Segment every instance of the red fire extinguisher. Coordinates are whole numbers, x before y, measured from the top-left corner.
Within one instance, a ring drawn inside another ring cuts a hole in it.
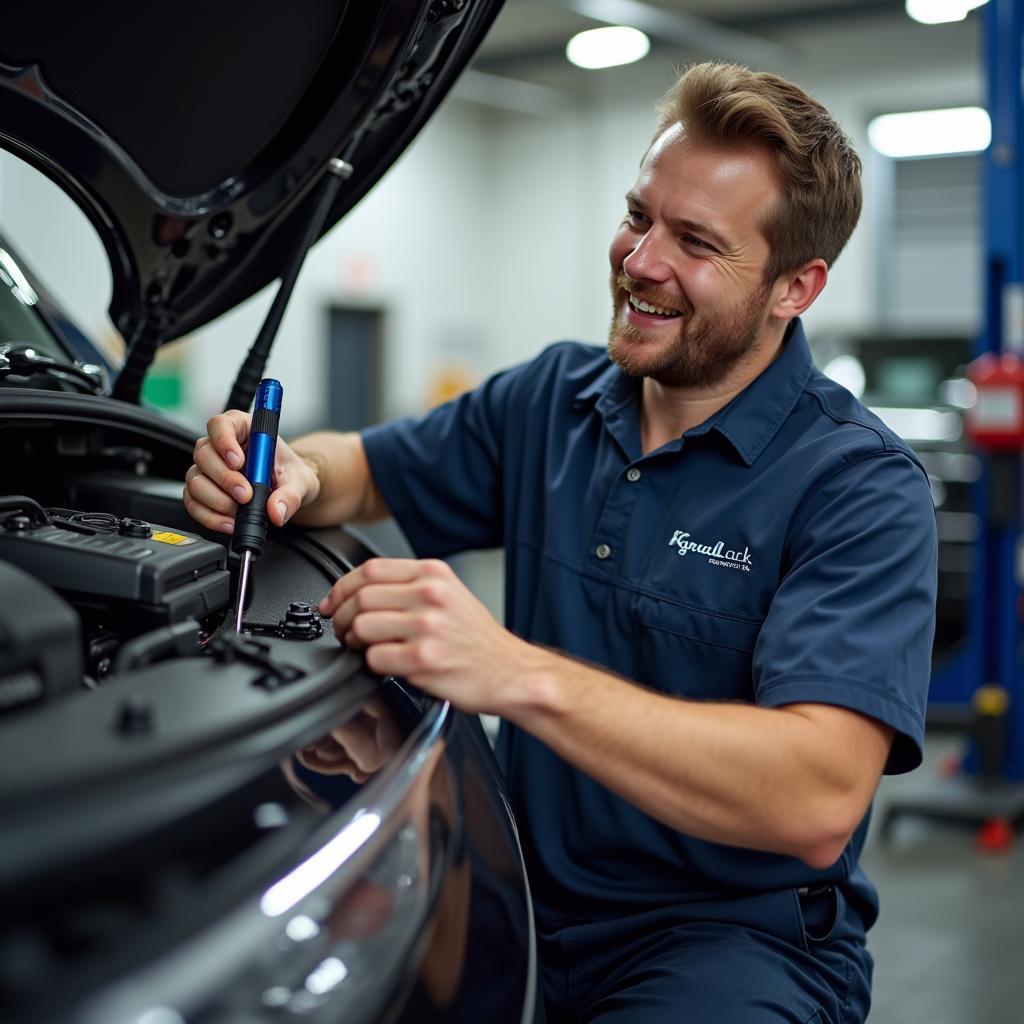
[[[1001,354],[986,353],[971,362],[967,369],[967,376],[977,389],[976,403],[966,413],[965,421],[968,435],[984,452],[1024,451],[1024,361],[1015,353],[1005,352]]]

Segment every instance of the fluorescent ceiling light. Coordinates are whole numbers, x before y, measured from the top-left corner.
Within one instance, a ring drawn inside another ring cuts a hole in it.
[[[988,0],[906,0],[905,6],[906,12],[912,19],[924,24],[936,24],[963,20],[970,11],[983,5]]]
[[[581,32],[571,38],[566,47],[566,55],[569,61],[577,66],[588,69],[597,69],[633,63],[646,56],[650,48],[650,40],[644,33],[634,28],[623,26],[610,26]]]
[[[873,119],[868,126],[868,137],[873,149],[884,155],[893,158],[976,152],[987,148],[991,140],[991,123],[988,113],[980,107],[963,107],[882,115]]]

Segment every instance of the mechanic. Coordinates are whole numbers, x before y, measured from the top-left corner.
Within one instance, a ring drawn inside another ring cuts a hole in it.
[[[607,349],[562,342],[431,413],[352,434],[318,433],[279,447],[271,519],[315,526],[394,515],[423,560],[373,559],[338,580],[320,606],[346,644],[362,647],[375,673],[400,675],[464,710],[502,716],[498,747],[521,832],[535,903],[548,1021],[862,1022],[869,1007],[871,968],[864,935],[877,916],[877,894],[858,866],[872,796],[883,772],[905,772],[920,763],[934,614],[937,542],[927,477],[911,451],[847,392],[814,369],[799,318],[819,294],[861,211],[860,160],[830,114],[800,88],[772,75],[719,63],[689,67],[659,106],[660,120],[610,247],[613,314]],[[230,533],[235,506],[251,493],[241,472],[249,418],[236,410],[211,419],[186,479],[185,504],[198,522]],[[505,547],[507,628],[501,627],[440,559],[460,550]]]

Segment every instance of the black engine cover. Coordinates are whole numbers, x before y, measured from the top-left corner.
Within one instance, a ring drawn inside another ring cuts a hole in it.
[[[130,613],[141,629],[178,622],[190,617],[199,619],[226,607],[231,593],[226,548],[189,533],[162,528],[139,520],[59,509],[44,518],[37,506],[27,514],[8,513],[0,519],[0,560],[20,568],[75,603],[100,610],[107,607]]]

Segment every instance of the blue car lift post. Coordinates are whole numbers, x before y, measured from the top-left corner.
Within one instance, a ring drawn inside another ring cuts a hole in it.
[[[974,545],[973,575],[966,638],[953,657],[933,672],[928,718],[951,718],[949,711],[956,708],[973,738],[959,776],[916,782],[887,806],[881,827],[885,836],[899,817],[909,815],[999,829],[1009,842],[1011,829],[1024,824],[1024,527],[1021,493],[1023,451],[984,456],[982,477],[973,485],[972,504],[982,526]],[[975,354],[1013,352],[1024,356],[1024,105],[1022,74],[1022,32],[1024,28],[1024,0],[992,0],[983,8],[988,107],[992,123],[992,142],[985,154],[985,305],[983,330],[976,343]]]

